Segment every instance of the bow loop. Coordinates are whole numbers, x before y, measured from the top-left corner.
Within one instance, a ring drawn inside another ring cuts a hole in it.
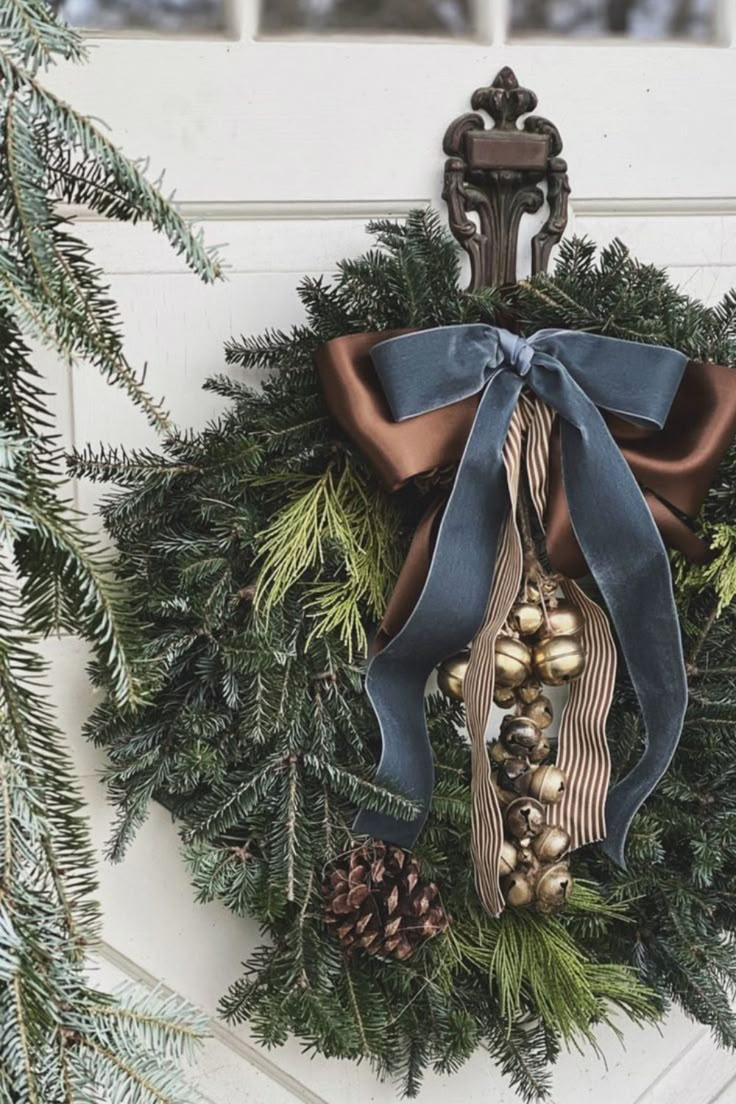
[[[558,390],[547,377],[554,375],[566,377],[563,398],[570,399],[577,388],[584,393],[592,405],[639,425],[662,428],[682,379],[688,359],[676,350],[587,333],[548,329],[525,338],[504,329],[480,323],[445,326],[407,333],[380,342],[371,349],[371,357],[394,420],[400,421],[439,409],[480,393],[498,370],[509,369],[573,423],[577,421],[580,402],[561,406]],[[533,372],[534,365],[543,371]]]
[[[598,408],[619,416],[637,425],[657,429],[664,426],[681,383],[688,357],[674,349],[581,332],[548,329],[539,331],[530,339],[538,353],[551,357]]]

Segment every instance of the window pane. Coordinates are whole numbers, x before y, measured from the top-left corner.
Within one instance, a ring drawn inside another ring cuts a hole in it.
[[[510,0],[511,28],[515,34],[538,33],[566,36],[626,35],[636,39],[654,39],[681,38],[700,40],[713,38],[715,30],[715,11],[717,0]]]
[[[53,6],[71,23],[77,26],[93,29],[122,28],[154,29],[159,31],[182,32],[213,31],[224,30],[226,22],[226,0],[51,0]]]
[[[261,29],[268,33],[307,31],[314,33],[359,31],[363,32],[424,33],[446,35],[466,35],[472,32],[471,0],[262,0]]]

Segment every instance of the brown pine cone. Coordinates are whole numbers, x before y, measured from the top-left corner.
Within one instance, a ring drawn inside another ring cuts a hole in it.
[[[378,841],[370,841],[334,863],[324,879],[325,921],[349,953],[362,950],[369,954],[389,955],[402,960],[408,958],[420,943],[445,930],[451,921],[441,903],[437,885],[421,881],[420,862],[399,847]]]

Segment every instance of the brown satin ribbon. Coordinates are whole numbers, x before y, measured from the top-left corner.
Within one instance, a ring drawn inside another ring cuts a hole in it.
[[[736,432],[736,390],[732,368],[706,362],[690,361],[665,426],[659,432],[640,428],[615,416],[606,416],[607,423],[643,490],[665,543],[698,564],[708,561],[709,549],[682,517],[696,518],[719,463]],[[474,420],[478,395],[398,423],[393,420],[370,361],[370,349],[379,342],[410,330],[347,335],[328,342],[317,353],[317,364],[329,411],[370,460],[387,488],[393,491],[417,476],[458,462]],[[545,523],[547,551],[553,567],[569,578],[578,578],[588,571],[573,531],[563,486],[558,435],[553,428],[549,457],[549,483]],[[404,567],[388,605],[382,629],[384,640],[394,635],[409,615],[421,590],[431,554],[433,531],[443,503],[435,501],[418,527]]]

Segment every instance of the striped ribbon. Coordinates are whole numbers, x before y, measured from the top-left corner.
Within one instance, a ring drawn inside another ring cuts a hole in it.
[[[473,640],[464,686],[465,705],[472,757],[472,824],[471,841],[476,887],[485,908],[495,916],[504,908],[498,873],[503,834],[503,817],[493,785],[486,738],[493,702],[496,640],[518,595],[523,577],[524,555],[516,517],[524,442],[526,438],[526,470],[531,499],[541,526],[545,514],[549,448],[554,413],[547,404],[524,391],[512,417],[503,453],[511,507],[503,529],[498,551],[494,581],[483,623]],[[606,614],[572,580],[563,580],[564,595],[581,608],[584,620],[582,641],[588,659],[583,674],[572,683],[560,724],[557,764],[567,777],[564,797],[551,814],[554,821],[570,835],[573,849],[605,838],[605,804],[610,774],[610,757],[605,734],[606,722],[612,699],[616,670],[616,652]]]

